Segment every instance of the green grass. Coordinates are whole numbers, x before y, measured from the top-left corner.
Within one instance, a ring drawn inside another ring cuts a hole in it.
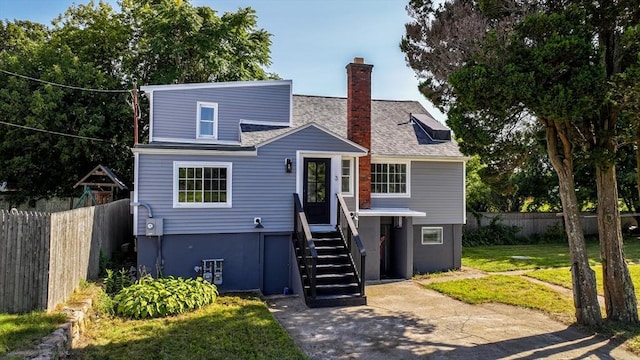
[[[554,291],[543,285],[535,284],[518,276],[500,275],[491,275],[483,278],[456,280],[447,282],[433,283],[425,285],[426,288],[432,289],[464,302],[472,304],[493,303],[500,303],[534,309],[543,311],[549,314],[564,318],[572,316],[574,312],[572,297]]]
[[[0,314],[0,357],[12,351],[26,349],[36,344],[43,337],[49,334],[56,329],[58,325],[66,322],[67,318],[64,314],[56,313],[33,312],[26,314]]]
[[[462,265],[490,272],[495,272],[517,270],[524,270],[559,267],[568,267],[572,264],[569,255],[569,249],[567,244],[543,244],[539,245],[512,245],[467,247],[463,248],[463,252]],[[629,238],[625,240],[625,254],[626,258],[636,261],[640,258],[640,240],[633,238]],[[599,264],[599,244],[596,242],[588,242],[586,246],[590,264],[593,266]],[[531,258],[526,260],[514,259],[513,256],[526,256]]]
[[[161,359],[304,359],[305,357],[269,312],[265,304],[257,298],[233,296],[220,296],[215,303],[193,312],[172,317],[146,320],[128,320],[115,317],[99,318],[91,321],[86,334],[87,344],[82,348],[73,351],[72,359],[142,359],[146,358]]]
[[[550,314],[556,319],[567,322],[575,321],[573,300],[569,297],[558,293],[542,285],[533,284],[520,276],[512,276],[511,282],[499,275],[492,275],[482,278],[429,284],[428,287],[468,303],[495,302],[536,309]],[[536,279],[572,289],[569,252],[568,246],[564,244],[543,244],[541,245],[492,246],[471,247],[464,248],[462,262],[464,266],[475,268],[489,272],[517,270],[535,270],[525,274]],[[622,340],[630,351],[640,355],[640,327],[607,322],[596,330],[602,334]],[[629,269],[636,291],[636,297],[640,296],[640,240],[628,237],[625,241],[625,257],[630,262]],[[596,241],[586,243],[590,263],[595,272],[598,291],[602,295],[602,271],[599,261],[599,245]],[[523,260],[513,259],[512,256],[527,256],[531,259]],[[561,296],[560,301],[555,296]],[[558,305],[563,301],[565,305]]]
[[[572,288],[572,282],[570,268],[567,267],[563,268],[557,268],[536,270],[528,273],[525,275],[543,281],[561,286],[570,289]],[[640,296],[640,265],[636,264],[630,264],[628,266],[632,281],[636,290],[636,297]],[[602,267],[598,265],[591,267],[595,270],[597,290],[600,295],[604,295]],[[640,304],[640,299],[638,299],[638,300]]]

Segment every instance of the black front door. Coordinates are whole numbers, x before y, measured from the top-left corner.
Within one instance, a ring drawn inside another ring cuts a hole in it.
[[[303,205],[309,224],[330,224],[330,159],[316,158],[304,158],[304,182]]]

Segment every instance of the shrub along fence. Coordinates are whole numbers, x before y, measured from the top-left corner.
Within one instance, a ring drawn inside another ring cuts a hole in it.
[[[100,268],[100,253],[110,256],[117,247],[131,238],[131,218],[128,198],[108,204],[55,213],[17,212],[0,211],[0,312],[19,313],[43,309],[52,310],[59,304],[67,300],[82,280],[98,278]]]
[[[520,236],[530,236],[536,234],[544,234],[548,228],[555,226],[563,227],[563,217],[553,213],[475,213],[467,212],[467,223],[465,227],[465,231],[474,231],[481,227],[488,226],[496,216],[498,218],[497,223],[507,226],[517,226],[520,230],[517,235]],[[593,235],[598,233],[597,218],[594,214],[584,212],[581,216],[583,231],[585,235]],[[623,217],[623,226],[628,222],[635,224],[635,220],[631,217]],[[478,214],[480,217],[480,224],[478,224],[477,218]]]

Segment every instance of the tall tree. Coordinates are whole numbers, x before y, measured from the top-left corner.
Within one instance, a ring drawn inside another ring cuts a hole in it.
[[[206,6],[193,6],[188,0],[121,0],[119,12],[103,2],[74,5],[53,21],[53,27],[22,21],[0,22],[0,68],[11,73],[0,73],[0,119],[10,125],[1,124],[0,151],[0,181],[8,181],[20,190],[14,200],[19,201],[29,198],[72,195],[74,182],[99,163],[108,166],[129,183],[133,180],[131,153],[128,148],[133,142],[133,125],[129,91],[134,80],[144,84],[165,84],[183,82],[225,81],[266,79],[274,76],[263,69],[270,64],[270,34],[257,27],[257,16],[251,8],[244,8],[218,16],[214,10]],[[15,73],[54,83],[70,85],[77,88],[60,87],[9,74]],[[120,89],[124,92],[87,91],[76,88]],[[64,136],[60,134],[78,135],[82,138]]]
[[[410,1],[408,9],[415,21],[407,25],[407,35],[400,44],[409,64],[425,80],[421,85],[422,93],[448,108],[449,124],[462,139],[463,151],[491,156],[499,154],[505,146],[519,140],[530,127],[535,126],[545,132],[548,156],[559,178],[559,191],[570,249],[575,307],[577,322],[584,324],[598,324],[601,320],[593,272],[589,267],[579,215],[579,208],[574,186],[574,147],[575,131],[570,122],[574,114],[583,110],[590,105],[589,94],[580,102],[574,101],[570,82],[573,74],[591,79],[589,60],[578,54],[590,50],[588,34],[582,29],[575,34],[573,29],[558,29],[563,33],[517,34],[523,27],[518,25],[526,20],[528,25],[543,30],[542,22],[547,21],[547,26],[564,24],[567,18],[530,18],[538,12],[534,8],[513,2],[485,4],[485,13],[472,1],[457,0],[437,8],[429,1]],[[459,44],[465,51],[455,49],[455,53],[460,54],[453,64],[431,56],[442,44]],[[461,34],[471,34],[471,39],[460,41],[459,27],[477,29],[471,32],[464,29]],[[566,58],[571,64],[548,56],[566,51]],[[432,68],[443,69],[441,73],[433,72]],[[474,45],[470,48],[466,45],[469,41]]]
[[[499,28],[490,29],[480,43],[483,49],[467,59],[445,79],[452,87],[456,99],[450,113],[452,127],[476,129],[477,125],[468,123],[470,116],[476,121],[478,111],[489,109],[490,118],[512,118],[504,124],[514,126],[513,115],[528,116],[539,121],[547,130],[547,147],[550,158],[559,178],[567,231],[579,222],[574,222],[575,191],[573,165],[576,143],[586,147],[587,159],[595,165],[601,255],[605,282],[605,295],[608,319],[634,323],[638,321],[635,295],[622,250],[615,168],[616,154],[620,128],[619,124],[620,104],[611,100],[613,93],[611,86],[615,81],[615,74],[625,71],[625,50],[618,45],[629,25],[637,24],[640,8],[635,1],[605,2],[586,2],[578,1],[533,3],[539,9],[525,8],[516,1],[478,1],[478,9],[491,20],[515,19],[513,26],[503,31]],[[586,276],[591,279],[585,257],[574,269],[580,273],[579,279]],[[406,47],[410,65],[415,48]],[[570,244],[578,244],[578,236],[569,234]]]
[[[630,51],[629,47],[625,48],[624,35],[635,31],[633,27],[640,23],[640,6],[636,0],[608,1],[591,1],[581,0],[576,2],[585,10],[588,23],[594,25],[598,49],[602,52],[598,63],[604,70],[599,86],[608,92],[599,105],[599,112],[586,115],[587,123],[584,132],[589,149],[593,156],[595,167],[598,196],[598,204],[597,208],[601,258],[603,271],[605,303],[609,319],[635,323],[639,321],[634,287],[624,258],[620,216],[618,206],[618,192],[616,172],[617,153],[619,144],[623,108],[620,103],[612,101],[615,91],[611,84],[617,81],[619,74],[623,74],[637,64],[637,45],[632,47],[635,51]]]

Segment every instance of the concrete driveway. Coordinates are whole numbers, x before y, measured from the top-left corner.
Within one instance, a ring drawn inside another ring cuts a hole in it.
[[[500,304],[469,305],[424,288],[411,280],[391,283],[367,286],[368,305],[359,307],[310,309],[305,306],[302,298],[294,297],[274,298],[268,300],[270,310],[302,350],[312,359],[530,359],[639,359],[609,341],[557,322],[538,312]]]

